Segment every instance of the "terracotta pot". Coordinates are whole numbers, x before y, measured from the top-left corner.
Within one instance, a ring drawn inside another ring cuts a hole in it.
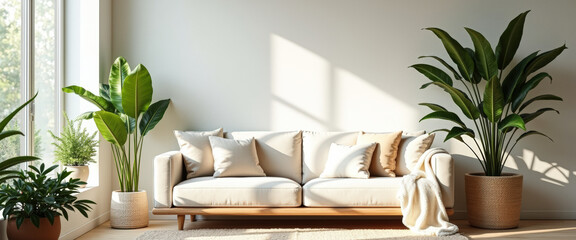
[[[8,221],[7,228],[7,233],[8,239],[13,240],[24,240],[37,239],[52,240],[56,240],[60,237],[61,227],[60,216],[54,217],[54,223],[52,226],[47,218],[40,218],[40,228],[35,227],[29,218],[25,219],[19,229],[17,228],[16,224],[16,220],[12,218]]]
[[[148,200],[146,191],[143,190],[138,192],[127,192],[113,191],[111,199],[111,210],[110,223],[112,228],[129,229],[147,227],[148,225]]]
[[[502,176],[487,176],[483,173],[467,173],[465,176],[465,185],[468,220],[470,225],[481,228],[494,229],[506,229],[518,227],[520,217],[522,194],[522,188],[523,176],[519,174],[503,173]]]
[[[88,180],[89,174],[89,167],[87,166],[65,166],[65,167],[67,170],[72,172],[68,178],[66,179],[78,178],[82,181],[86,182]],[[83,188],[87,185],[80,185],[81,188]]]

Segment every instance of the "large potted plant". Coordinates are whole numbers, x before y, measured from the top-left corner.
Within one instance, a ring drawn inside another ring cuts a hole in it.
[[[151,76],[145,66],[140,64],[132,71],[129,65],[123,57],[119,57],[114,62],[111,68],[109,78],[109,84],[101,84],[99,97],[79,86],[69,86],[62,89],[67,93],[74,93],[97,106],[101,111],[83,113],[82,117],[86,119],[93,119],[104,139],[112,145],[113,154],[120,190],[113,192],[111,202],[111,227],[116,228],[139,228],[148,226],[148,202],[146,192],[139,189],[140,170],[144,138],[159,122],[163,117],[166,110],[170,103],[170,99],[161,100],[152,104],[153,89]]]
[[[51,144],[55,146],[54,154],[55,156],[55,162],[58,162],[64,166],[67,170],[72,172],[68,178],[70,179],[77,178],[84,182],[86,182],[89,176],[89,163],[96,163],[93,158],[96,154],[96,147],[98,146],[98,142],[95,138],[96,132],[90,134],[87,129],[81,127],[82,119],[70,120],[66,114],[64,115],[66,123],[59,137],[49,131],[49,133],[55,141]],[[85,187],[85,185],[81,185],[81,187]]]
[[[440,129],[434,130],[447,132],[446,140],[455,139],[465,144],[473,153],[483,169],[483,173],[470,173],[465,175],[465,183],[468,218],[471,225],[486,228],[501,229],[518,227],[522,189],[522,174],[503,173],[505,164],[517,143],[526,137],[533,135],[540,135],[550,139],[547,135],[535,130],[528,130],[525,125],[546,112],[558,112],[555,108],[545,107],[531,112],[532,106],[543,101],[563,101],[560,97],[550,94],[544,94],[528,98],[528,94],[546,78],[553,79],[548,73],[538,71],[551,62],[566,49],[565,45],[543,53],[536,51],[521,60],[513,66],[510,65],[521,42],[527,11],[513,19],[502,34],[495,49],[483,35],[473,29],[465,28],[472,41],[474,49],[464,47],[443,30],[436,28],[426,28],[440,39],[456,68],[437,56],[424,56],[419,58],[433,58],[448,70],[447,72],[428,64],[416,64],[412,67],[432,81],[424,84],[421,89],[434,85],[446,91],[465,117],[469,119],[468,124],[460,119],[459,114],[452,112],[437,104],[431,103],[420,103],[433,111],[420,120],[435,119],[447,120],[456,125],[450,129]]]
[[[0,208],[4,208],[3,215],[5,219],[9,219],[8,223],[7,232],[8,238],[12,240],[25,239],[58,239],[61,230],[60,216],[63,216],[68,221],[68,210],[73,211],[78,210],[84,217],[88,217],[87,212],[91,209],[90,204],[96,204],[90,200],[79,200],[76,195],[80,184],[86,184],[78,179],[71,179],[67,182],[65,178],[72,173],[65,170],[57,174],[55,178],[49,177],[50,173],[59,166],[55,165],[45,169],[45,164],[41,164],[39,168],[32,166],[28,167],[32,170],[25,171],[23,170],[18,173],[12,183],[0,186]]]

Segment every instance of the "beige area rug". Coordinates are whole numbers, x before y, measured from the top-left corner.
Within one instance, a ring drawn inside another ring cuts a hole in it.
[[[420,236],[415,234],[408,230],[400,229],[337,229],[315,228],[273,228],[271,229],[197,229],[177,231],[178,230],[159,230],[147,231],[136,239],[141,240],[158,240],[162,239],[179,240],[198,240],[202,239],[227,240],[307,240],[331,240],[360,239],[364,240],[387,239],[417,240],[440,239],[452,240],[469,239],[462,235],[455,235],[443,237]]]

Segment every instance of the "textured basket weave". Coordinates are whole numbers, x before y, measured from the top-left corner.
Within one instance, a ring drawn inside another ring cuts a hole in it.
[[[467,173],[465,176],[465,186],[467,205],[468,220],[471,226],[490,229],[503,229],[514,228],[518,226],[520,216],[522,195],[522,186],[523,176],[519,174],[513,174],[503,173],[502,176],[487,176],[483,173]]]
[[[148,201],[146,191],[132,192],[126,192],[112,191],[111,205],[110,222],[112,228],[130,229],[137,228],[147,227],[149,218],[148,211]]]

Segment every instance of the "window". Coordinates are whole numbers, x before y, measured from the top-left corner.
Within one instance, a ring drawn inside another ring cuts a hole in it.
[[[13,109],[24,102],[38,92],[38,96],[32,105],[19,113],[19,117],[10,123],[9,128],[24,131],[25,137],[11,137],[0,144],[0,159],[4,159],[18,155],[34,155],[43,159],[32,164],[39,165],[42,161],[48,165],[53,165],[53,152],[52,139],[47,131],[59,132],[61,110],[60,97],[60,77],[59,44],[60,0],[0,0],[0,53],[0,118],[4,118]]]

